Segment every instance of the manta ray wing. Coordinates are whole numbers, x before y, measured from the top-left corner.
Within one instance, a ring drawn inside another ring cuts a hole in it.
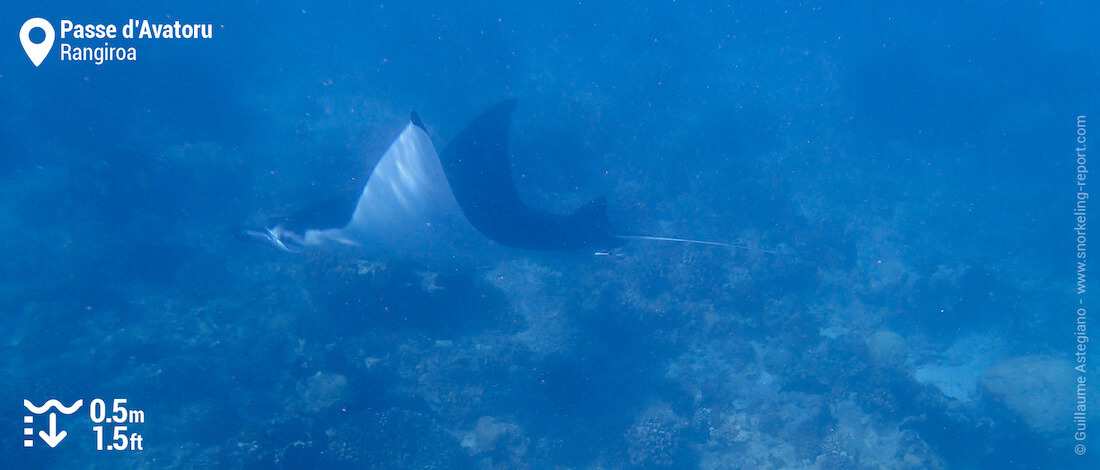
[[[515,100],[505,100],[482,113],[448,144],[441,156],[443,167],[456,199],[467,218],[479,231],[495,241],[511,247],[530,250],[555,250],[608,249],[620,246],[626,242],[612,233],[605,209],[606,204],[604,198],[597,198],[568,215],[553,214],[530,207],[524,203],[515,187],[508,147],[508,132],[511,116],[516,104]]]
[[[390,258],[400,258],[429,265],[462,263],[493,248],[494,244],[469,223],[455,199],[431,140],[415,116],[392,143],[371,173],[347,225],[339,229],[307,230],[305,236],[306,244],[315,239],[319,242],[330,240],[358,247],[367,252]]]

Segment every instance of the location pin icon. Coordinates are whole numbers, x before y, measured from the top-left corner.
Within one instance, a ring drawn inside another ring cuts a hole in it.
[[[32,62],[37,67],[41,64],[51,50],[55,38],[55,34],[54,30],[49,22],[42,18],[33,18],[26,21],[22,26],[20,30],[20,40],[25,51]],[[45,39],[40,43],[33,43],[30,38],[30,32],[35,28],[41,28],[45,33]]]

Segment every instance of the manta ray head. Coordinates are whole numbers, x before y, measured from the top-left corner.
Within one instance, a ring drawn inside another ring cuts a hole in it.
[[[238,240],[281,250],[287,252],[297,252],[301,250],[298,244],[293,241],[295,237],[287,237],[288,234],[281,225],[277,225],[271,228],[263,227],[259,228],[249,227],[238,227],[233,230],[233,236]]]

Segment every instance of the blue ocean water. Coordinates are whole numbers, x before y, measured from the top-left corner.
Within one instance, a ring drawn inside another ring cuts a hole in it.
[[[1090,335],[1099,330],[1078,275],[1090,252],[1076,215],[1092,135],[1089,117],[1100,110],[1100,60],[1092,28],[1100,19],[1096,6],[1070,2],[916,5],[644,1],[630,4],[489,2],[204,5],[163,1],[104,7],[79,2],[0,6],[0,227],[4,227],[0,275],[0,403],[5,466],[20,468],[1097,468],[1100,429]],[[441,146],[484,109],[508,97],[518,100],[511,141],[518,190],[530,205],[562,213],[606,195],[612,222],[624,232],[734,242],[747,250],[633,241],[610,258],[583,253],[534,253],[451,277],[345,252],[285,254],[237,242],[230,228],[291,213],[359,183],[415,109]],[[65,18],[78,24],[197,23],[213,25],[210,39],[61,38]],[[53,49],[36,68],[18,39],[21,25],[38,16],[58,29]],[[135,47],[136,60],[81,61],[61,56],[61,42],[77,47]],[[55,418],[65,439],[52,448],[37,433],[49,431],[48,414],[28,411],[52,398],[81,409]],[[123,398],[127,425],[96,419],[96,399],[110,415]]]

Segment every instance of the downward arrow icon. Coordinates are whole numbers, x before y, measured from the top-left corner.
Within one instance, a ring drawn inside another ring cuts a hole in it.
[[[67,432],[63,430],[60,433],[56,432],[56,413],[50,413],[49,418],[49,431],[48,435],[45,431],[40,431],[39,434],[42,440],[52,448],[58,444],[67,436]]]

